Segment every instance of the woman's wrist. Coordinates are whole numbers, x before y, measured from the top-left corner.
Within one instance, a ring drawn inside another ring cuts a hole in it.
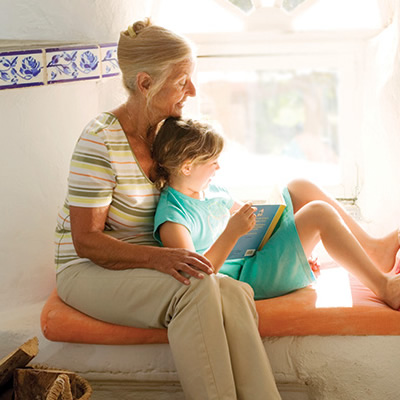
[[[157,247],[128,243],[104,234],[103,232],[95,232],[82,236],[78,241],[74,240],[74,244],[78,254],[82,258],[88,258],[96,264],[108,269],[119,270],[137,268],[154,268],[152,259],[157,257],[156,255],[161,249]]]

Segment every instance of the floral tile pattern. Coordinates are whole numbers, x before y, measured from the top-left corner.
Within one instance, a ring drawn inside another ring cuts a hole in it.
[[[100,79],[99,47],[95,46],[90,47],[84,46],[79,47],[68,47],[62,48],[46,49],[47,82],[51,83],[82,80],[93,79]]]
[[[106,77],[115,76],[119,74],[120,70],[117,57],[117,44],[101,44],[100,47],[101,57],[101,61],[102,77]]]
[[[117,58],[117,43],[106,43],[108,44],[72,46],[66,46],[55,48],[49,48],[29,50],[0,50],[0,90],[39,85],[44,85],[65,82],[72,82],[81,80],[109,78],[120,74],[120,70]]]
[[[26,51],[22,51],[0,52],[0,89],[4,89],[39,85],[43,85],[44,81],[43,50],[28,50]]]

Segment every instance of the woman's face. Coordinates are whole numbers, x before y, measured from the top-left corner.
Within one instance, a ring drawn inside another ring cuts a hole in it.
[[[192,59],[188,59],[175,65],[161,89],[155,94],[150,104],[152,113],[160,120],[164,119],[170,116],[176,117],[180,117],[187,97],[192,97],[196,95],[196,90],[192,80],[195,64]]]

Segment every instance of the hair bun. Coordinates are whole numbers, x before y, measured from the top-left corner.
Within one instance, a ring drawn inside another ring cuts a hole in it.
[[[152,24],[149,18],[145,18],[144,20],[137,21],[130,25],[128,27],[123,33],[124,35],[129,36],[132,38],[134,38],[144,29],[152,25]]]
[[[138,34],[144,29],[152,25],[150,18],[144,18],[146,19],[142,20],[136,22],[132,24],[133,29],[136,34]]]

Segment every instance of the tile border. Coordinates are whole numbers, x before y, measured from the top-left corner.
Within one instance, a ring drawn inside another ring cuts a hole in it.
[[[38,49],[4,50],[0,50],[0,90],[62,83],[66,83],[87,80],[99,80],[105,78],[118,76],[120,72],[116,54],[117,50],[117,43],[105,43],[97,45],[96,44],[80,45],[65,45],[55,46]]]
[[[45,74],[43,51],[44,50],[39,49],[35,50],[20,50],[0,52],[0,89],[7,89],[17,87],[24,87],[35,86],[44,84]]]
[[[98,47],[100,47],[101,62],[102,72],[102,77],[109,77],[119,75],[120,71],[118,62],[117,57],[117,44],[113,43],[108,44],[102,44]]]
[[[75,47],[59,47],[46,49],[47,84],[52,84],[62,82],[83,80],[100,78],[100,72],[99,49],[97,46],[77,46]]]

